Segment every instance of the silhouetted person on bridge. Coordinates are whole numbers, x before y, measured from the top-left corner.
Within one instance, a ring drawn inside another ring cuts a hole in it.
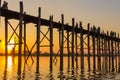
[[[4,9],[8,9],[8,2],[4,1],[2,7]]]

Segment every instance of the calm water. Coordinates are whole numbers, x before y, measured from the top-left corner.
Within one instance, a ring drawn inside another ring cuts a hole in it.
[[[74,68],[71,68],[71,63],[69,68],[68,66],[68,62],[67,57],[64,57],[64,64],[63,71],[60,71],[59,66],[60,66],[59,63],[59,57],[57,57],[58,59],[56,60],[58,60],[56,64],[54,62],[53,65],[53,69],[54,70],[50,71],[49,64],[49,57],[40,57],[39,62],[40,60],[40,64],[39,71],[35,71],[37,70],[36,67],[36,63],[35,59],[37,58],[33,57],[34,61],[34,63],[33,64],[31,58],[28,59],[27,64],[26,64],[24,60],[26,58],[22,57],[22,64],[21,62],[22,66],[21,69],[18,69],[18,57],[14,57],[14,58],[10,56],[9,55],[8,60],[6,64],[5,65],[5,60],[4,56],[0,56],[0,80],[17,80],[15,79],[22,80],[36,80],[34,79],[39,80],[74,80],[72,79],[77,80],[120,80],[120,73],[118,73],[118,64],[115,65],[115,71],[113,72],[109,71],[108,64],[103,61],[104,59],[103,57],[101,60],[101,67],[100,71],[98,67],[97,66],[97,62],[96,65],[96,69],[94,69],[92,57],[90,59],[90,66],[88,66],[88,64],[87,57],[84,58],[84,65],[83,67],[85,68],[81,68],[80,62],[80,58],[78,61],[78,63],[79,63],[77,68],[76,69],[76,65],[75,63]]]

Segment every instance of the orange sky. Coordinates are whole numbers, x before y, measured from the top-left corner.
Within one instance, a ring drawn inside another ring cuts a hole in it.
[[[91,23],[91,25],[96,25],[97,27],[101,27],[101,29],[107,31],[107,30],[110,31],[112,30],[117,32],[118,33],[119,33],[120,27],[119,28],[120,22],[120,4],[119,6],[120,0],[58,0],[60,1],[56,0],[23,0],[24,6],[24,10],[27,13],[31,15],[37,16],[37,12],[39,5],[42,9],[42,18],[49,19],[50,14],[51,15],[54,15],[54,21],[58,21],[62,19],[60,18],[61,14],[64,14],[65,16],[65,23],[67,23],[71,24],[71,18],[75,17],[73,18],[77,19],[74,21],[82,21],[85,29],[87,24],[87,23]],[[35,29],[34,24],[28,24],[27,27],[27,43],[29,47],[31,47],[35,40],[36,33]],[[2,42],[0,44],[0,51],[3,52],[4,52],[4,18],[1,18],[0,35],[0,39],[2,39]],[[19,0],[5,0],[8,1],[8,5],[9,9],[17,11],[19,11]],[[55,31],[54,36],[54,46],[55,44],[54,51],[57,52],[58,50],[58,35],[57,30],[53,30]],[[16,27],[17,23],[17,21],[15,21],[11,20],[12,25]],[[42,27],[42,31],[46,31],[48,29]],[[42,47],[42,51],[47,51],[49,50],[45,48],[43,49]],[[9,34],[11,34],[11,29],[9,29]],[[42,44],[47,43],[45,40]]]

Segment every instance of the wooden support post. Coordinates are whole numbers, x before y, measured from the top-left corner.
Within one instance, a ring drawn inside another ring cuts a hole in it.
[[[39,60],[40,48],[40,32],[41,20],[41,8],[39,7],[38,13],[38,17],[37,28],[36,26],[37,30],[37,33],[36,31],[37,35],[36,38],[37,36],[36,40],[37,44],[36,47],[37,51],[36,56],[36,73],[39,73]]]
[[[107,39],[108,43],[108,48],[109,60],[109,72],[111,68],[111,56],[110,52],[111,54],[110,50],[111,46],[110,48],[110,39],[109,38]],[[107,36],[109,36],[109,32],[107,30]]]
[[[70,48],[69,43],[69,31],[67,31],[67,46],[68,58],[68,70],[70,67],[70,51],[69,46]]]
[[[114,72],[114,53],[113,42],[114,32],[111,32],[111,46],[112,58],[112,72]]]
[[[118,71],[120,74],[120,53],[119,48],[120,50],[119,46],[120,48],[119,41],[120,43],[119,38],[119,32],[118,35],[118,43],[117,41],[118,47]]]
[[[108,68],[108,60],[107,56],[108,58],[107,49],[107,43],[106,34],[104,34],[104,50],[105,56],[104,54],[105,58],[105,62],[104,60],[105,64],[104,63],[105,67],[106,71]]]
[[[20,23],[19,30],[19,39],[18,52],[18,75],[22,74],[21,73],[21,65],[22,59],[21,61],[22,51],[22,29],[23,25],[22,27],[23,23],[23,2],[20,2],[20,10],[19,23]]]
[[[95,57],[96,59],[95,50],[95,31],[96,29],[94,25],[93,27],[93,33],[92,37],[93,41],[92,39],[93,49],[93,69],[95,72],[96,68],[96,61]]]
[[[75,22],[74,18],[72,18],[72,68],[74,68],[74,22]]]
[[[97,48],[98,60],[98,69],[101,70],[101,59],[100,46],[100,27],[99,26],[97,32],[98,30],[98,35],[97,44]]]
[[[61,20],[62,24],[60,34],[60,71],[63,71],[63,54],[64,48],[63,50],[64,46],[64,25],[63,27],[64,23],[64,15],[62,13],[61,18]]]
[[[76,62],[76,68],[78,68],[78,52],[77,49],[78,51],[77,43],[78,45],[77,41],[78,43],[77,38],[77,31],[75,34],[75,39],[76,51],[76,60],[75,58]],[[76,22],[76,28],[78,28],[78,24]]]
[[[81,72],[83,72],[84,68],[84,44],[83,37],[83,33],[82,29],[83,31],[82,22],[80,22],[80,42],[81,46],[80,44],[81,48],[80,47],[81,55]]]
[[[49,27],[50,31],[50,37],[49,35],[50,39],[50,71],[52,71],[52,67],[54,67],[52,65],[53,61],[52,63],[53,53],[53,23],[52,25],[53,20],[53,16],[50,16],[50,29]]]
[[[27,53],[26,52],[26,21],[24,21],[24,54],[25,58]],[[26,14],[25,12],[24,15]]]
[[[7,44],[8,38],[8,23],[7,25],[8,20],[5,16],[5,59],[7,63],[8,50],[8,47],[7,49],[8,46],[8,42]]]
[[[87,26],[88,31],[87,38],[88,36],[87,40],[88,38],[88,71],[90,71],[90,26],[89,22]]]
[[[102,55],[104,55],[104,38],[102,38],[101,50]],[[104,29],[102,33],[104,36]]]
[[[115,57],[115,64],[116,68],[115,68],[117,72],[117,62],[118,64],[117,59],[117,40],[115,39],[114,43],[115,43],[115,55],[114,53]],[[115,37],[116,39],[117,38],[116,35],[116,31],[115,33]]]
[[[102,48],[101,54],[104,56],[102,57],[103,59],[102,65],[104,69],[105,60],[104,55],[104,47],[105,41],[104,43],[105,39],[104,41],[105,36],[102,37],[102,41],[101,50]],[[103,36],[104,34],[104,29],[102,32]]]

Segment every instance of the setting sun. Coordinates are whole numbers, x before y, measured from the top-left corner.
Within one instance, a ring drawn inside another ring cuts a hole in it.
[[[14,49],[14,43],[15,43],[12,39],[8,45],[8,50],[9,52],[12,51],[13,47]]]

